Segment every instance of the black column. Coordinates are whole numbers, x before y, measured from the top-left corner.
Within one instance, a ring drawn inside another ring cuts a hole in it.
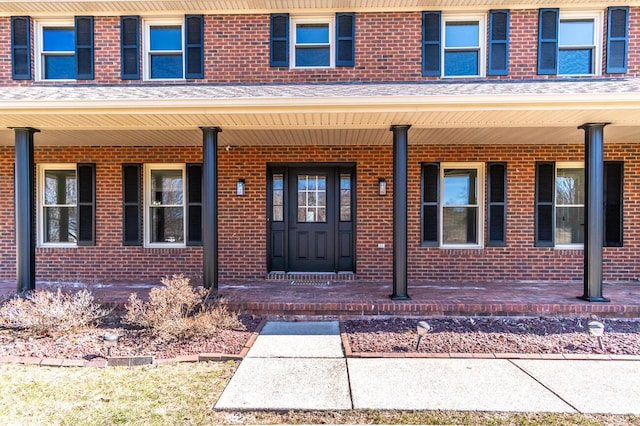
[[[411,298],[407,295],[408,256],[408,244],[407,240],[408,228],[407,215],[408,193],[408,139],[407,135],[410,125],[393,125],[390,130],[393,132],[393,293],[390,297],[394,300],[407,300]]]
[[[218,170],[217,147],[217,134],[222,131],[219,127],[201,127],[203,134],[202,212],[202,233],[203,255],[203,287],[218,290]]]
[[[578,128],[585,130],[585,205],[584,212],[585,218],[584,265],[584,295],[578,298],[592,302],[606,302],[610,301],[602,296],[602,275],[603,253],[604,223],[604,179],[603,128],[608,123],[587,123]]]
[[[15,165],[14,182],[15,204],[15,229],[16,251],[16,270],[17,292],[23,294],[35,289],[35,242],[34,227],[35,217],[34,150],[34,140],[33,135],[40,130],[30,128],[14,128],[15,138]]]

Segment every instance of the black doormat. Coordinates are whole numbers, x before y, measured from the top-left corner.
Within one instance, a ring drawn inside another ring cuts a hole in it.
[[[332,282],[328,280],[292,280],[289,285],[300,286],[329,286]]]

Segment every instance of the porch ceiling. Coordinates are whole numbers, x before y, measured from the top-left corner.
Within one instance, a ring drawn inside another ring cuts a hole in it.
[[[640,140],[640,79],[617,80],[578,80],[467,83],[461,82],[398,84],[241,85],[235,86],[195,85],[47,86],[5,87],[0,94],[0,145],[14,145],[13,127],[33,127],[42,131],[35,136],[36,145],[140,145],[199,145],[203,141],[199,126],[219,126],[224,130],[219,139],[221,145],[241,146],[260,145],[374,145],[391,143],[389,127],[394,124],[412,124],[408,141],[412,144],[523,144],[580,143],[584,136],[576,127],[586,122],[607,122],[606,139],[609,143],[634,142]]]

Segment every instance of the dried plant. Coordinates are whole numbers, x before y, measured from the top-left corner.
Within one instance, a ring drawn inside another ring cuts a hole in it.
[[[58,289],[57,291],[43,290],[36,290],[25,297],[15,297],[5,302],[0,309],[0,325],[8,328],[21,329],[41,335],[57,335],[72,332],[85,327],[94,326],[103,318],[109,315],[110,311],[101,307],[101,305],[94,302],[93,294],[87,290],[70,293]]]
[[[209,301],[210,292],[205,289],[196,290],[190,284],[189,279],[180,274],[169,277],[164,277],[161,281],[164,287],[154,288],[150,291],[148,303],[139,299],[135,293],[131,294],[126,308],[125,321],[131,324],[151,329],[155,333],[163,337],[184,338],[215,335],[225,329],[240,329],[244,328],[237,316],[229,312],[226,302],[221,299]]]

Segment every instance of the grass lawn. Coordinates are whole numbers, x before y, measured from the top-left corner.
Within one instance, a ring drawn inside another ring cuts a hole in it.
[[[163,366],[124,368],[66,368],[0,364],[0,425],[54,425],[58,424],[87,425],[107,425],[122,424],[145,425],[290,424],[451,424],[522,425],[576,424],[585,425],[640,425],[640,418],[631,416],[503,413],[419,411],[415,412],[362,410],[322,412],[217,412],[212,408],[238,365],[233,362],[213,362],[209,363],[183,363]]]

